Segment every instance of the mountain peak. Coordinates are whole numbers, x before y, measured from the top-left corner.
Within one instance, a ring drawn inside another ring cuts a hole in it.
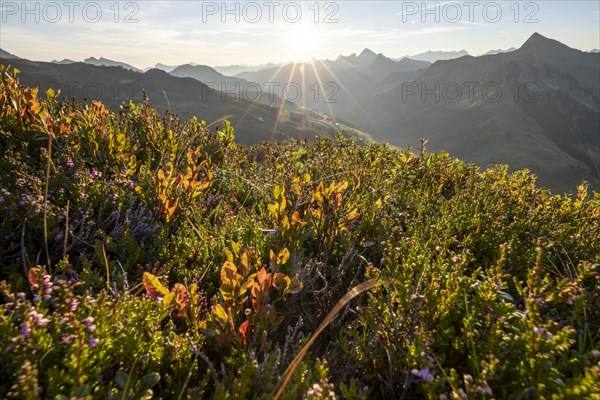
[[[524,50],[530,53],[537,54],[552,54],[556,55],[559,54],[565,54],[565,52],[574,51],[579,52],[579,50],[575,50],[564,44],[556,40],[548,38],[536,32],[523,44],[519,50]]]
[[[359,57],[375,57],[377,54],[371,50],[367,48],[366,48],[360,53]]]
[[[537,45],[541,43],[543,43],[551,39],[549,39],[542,35],[536,32],[534,32],[524,44],[524,46],[527,45]]]

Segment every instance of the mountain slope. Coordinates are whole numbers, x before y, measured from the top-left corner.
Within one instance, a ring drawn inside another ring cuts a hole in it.
[[[600,177],[597,169],[600,164],[599,81],[600,55],[585,53],[535,33],[520,49],[509,53],[436,62],[429,69],[420,72],[411,82],[401,81],[392,89],[374,94],[361,110],[355,109],[356,117],[351,122],[361,121],[359,127],[370,131],[375,139],[388,141],[400,146],[418,145],[420,137],[426,137],[432,150],[444,149],[462,158],[485,166],[491,163],[505,163],[514,168],[526,167],[538,174],[541,183],[557,191],[572,190],[583,180],[589,180],[596,189],[600,187]]]
[[[326,60],[316,60],[310,63],[290,64],[258,71],[241,73],[238,76],[250,82],[254,82],[261,85],[270,84],[276,94],[296,103],[343,119],[350,120],[355,112],[372,94],[389,86],[391,76],[396,79],[401,75],[405,79],[411,78],[415,72],[430,65],[428,62],[406,59],[395,61],[381,54],[376,54],[368,49],[364,49],[360,55],[340,56],[334,61]]]
[[[232,90],[236,88],[236,85],[242,87],[248,82],[240,78],[225,76],[209,66],[185,64],[174,68],[173,70],[169,71],[170,75],[178,77],[188,77],[193,78],[205,84],[218,90],[222,90],[223,89]]]
[[[250,144],[266,140],[276,141],[292,137],[314,137],[315,133],[331,138],[337,129],[332,123],[322,121],[322,115],[314,119],[311,115],[295,114],[293,105],[287,105],[283,111],[271,106],[246,100],[242,97],[238,99],[217,91],[192,78],[177,78],[157,69],[141,73],[118,67],[95,66],[84,63],[62,64],[16,60],[0,59],[0,63],[9,64],[21,70],[19,77],[24,85],[39,86],[42,92],[49,87],[60,89],[63,96],[80,99],[100,100],[112,110],[118,111],[123,102],[142,102],[144,91],[156,109],[163,111],[169,109],[184,116],[196,116],[216,125],[220,120],[227,119],[236,125],[236,139],[239,143]]]
[[[426,61],[431,63],[435,63],[437,61],[454,59],[470,55],[465,49],[460,51],[429,51],[411,56],[411,58],[415,60]]]
[[[98,66],[111,66],[120,67],[134,71],[140,71],[139,69],[132,66],[126,63],[118,61],[107,59],[103,57],[98,58],[92,57],[88,57],[83,62],[87,64]]]
[[[0,48],[0,58],[9,59],[19,59],[21,58],[17,56],[4,50]]]

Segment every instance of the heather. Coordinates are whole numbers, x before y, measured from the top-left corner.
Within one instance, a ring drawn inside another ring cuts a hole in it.
[[[509,172],[505,165],[483,171],[441,152],[429,153],[425,147],[399,150],[383,144],[360,145],[350,138],[299,140],[244,146],[236,144],[234,127],[225,122],[210,127],[200,119],[185,119],[171,113],[159,114],[148,101],[123,104],[119,113],[109,112],[101,102],[73,102],[50,90],[45,93],[20,85],[16,71],[2,67],[0,89],[0,353],[1,397],[31,399],[272,398],[283,383],[285,371],[335,304],[355,286],[374,279],[379,282],[341,308],[311,347],[290,378],[280,398],[449,398],[593,398],[600,395],[600,196],[582,183],[573,195],[556,195],[537,185],[535,176],[526,171]]]

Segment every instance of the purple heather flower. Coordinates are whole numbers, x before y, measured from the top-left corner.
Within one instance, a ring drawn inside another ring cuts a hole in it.
[[[0,195],[0,203],[4,202],[4,197]]]
[[[57,241],[61,241],[64,237],[64,232],[60,231],[55,235],[54,240]]]
[[[89,316],[82,320],[82,322],[87,326],[89,326],[93,324],[94,320],[94,318]]]
[[[93,333],[95,330],[96,332],[96,325],[92,324],[93,325],[88,325],[86,329],[88,331],[86,332]]]
[[[435,362],[435,360],[432,356],[428,356],[427,359],[427,361],[430,366],[434,366]]]
[[[31,328],[29,324],[28,323],[24,323],[21,329],[21,333],[24,338],[28,338],[30,336],[31,332]]]
[[[68,344],[72,343],[74,339],[74,336],[72,335],[67,335],[69,336],[65,336],[62,338],[62,342]]]
[[[42,327],[47,325],[50,321],[41,314],[40,314],[35,311],[31,311],[28,315],[32,318],[34,322],[37,327]]]
[[[545,338],[546,339],[552,339],[553,337],[553,336],[547,329],[535,326],[533,329],[534,332],[539,335]]]
[[[74,166],[74,162],[70,159],[69,160],[68,159],[66,163],[67,167],[69,167],[70,168]]]
[[[20,293],[17,293],[16,297],[18,298],[16,299],[23,300],[23,302],[26,298],[26,294],[23,292],[18,292]]]
[[[81,195],[83,199],[88,199],[89,197],[90,196],[86,193],[82,193]]]
[[[62,317],[60,321],[60,324],[63,325],[67,323],[68,323],[69,319],[68,317]]]
[[[51,277],[48,275],[44,275],[42,279],[43,297],[44,300],[49,300],[51,294],[53,290],[53,284],[51,281]]]
[[[76,311],[77,308],[80,303],[79,300],[75,299],[73,299],[70,305],[71,311]]]
[[[90,338],[87,342],[88,346],[89,346],[93,348],[94,347],[99,343],[99,339],[95,338]]]
[[[102,172],[95,170],[94,169],[91,173],[91,177],[94,178],[101,178],[103,174],[102,173]]]
[[[24,180],[22,179],[18,179],[15,181],[15,185],[20,187],[24,185]]]
[[[426,382],[431,382],[435,379],[434,378],[433,374],[426,368],[424,368],[420,370],[414,369],[411,372],[412,374],[419,377],[425,381]]]

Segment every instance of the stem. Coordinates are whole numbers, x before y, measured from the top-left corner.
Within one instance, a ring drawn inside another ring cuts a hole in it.
[[[48,238],[47,215],[48,207],[49,203],[48,199],[49,183],[51,166],[52,146],[52,137],[53,136],[49,135],[48,144],[48,156],[46,174],[45,190],[44,201],[44,213],[43,217],[44,233],[44,242],[48,269],[50,274],[52,274],[52,270],[50,258],[50,254],[48,244]]]
[[[104,243],[102,245],[102,251],[106,269],[106,282],[107,292],[110,293],[110,272],[109,265],[106,254]]]
[[[70,199],[67,203],[66,222],[64,235],[63,250],[63,258],[66,256],[67,250],[68,237],[69,229],[69,217]]]

